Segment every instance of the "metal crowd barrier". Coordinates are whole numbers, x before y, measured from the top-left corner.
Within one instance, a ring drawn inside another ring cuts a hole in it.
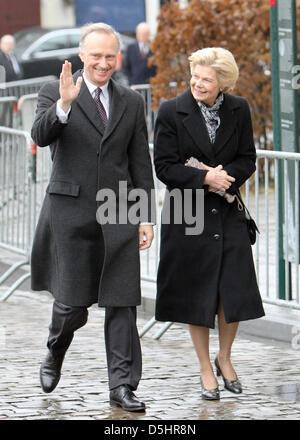
[[[23,259],[15,264],[0,277],[0,285],[10,277],[21,266],[29,264],[32,242],[37,221],[41,208],[50,176],[52,163],[49,148],[38,148],[33,142],[28,132],[20,130],[15,130],[0,126],[0,233],[0,247],[24,255]],[[6,300],[24,281],[30,277],[30,273],[26,273],[17,280],[5,293],[1,300]]]
[[[4,83],[0,83],[0,126],[30,131],[34,116],[37,99],[37,95],[39,90],[42,86],[50,81],[57,79],[57,76],[45,76],[29,79]]]
[[[0,126],[4,126],[10,128],[17,128],[19,124],[18,119],[18,100],[16,96],[9,96],[5,97],[0,97]]]
[[[157,113],[152,111],[152,90],[150,84],[142,84],[138,85],[132,85],[131,88],[136,91],[137,91],[143,96],[145,104],[145,111],[148,134],[149,142],[153,142],[153,136],[156,114]]]
[[[299,198],[299,189],[300,153],[294,153],[282,151],[275,151],[257,150],[257,171],[255,177],[253,190],[251,192],[248,181],[245,190],[245,201],[256,220],[260,231],[254,249],[255,264],[259,284],[264,303],[277,305],[293,309],[300,309],[299,282],[300,259],[299,254],[299,229],[300,225]],[[262,173],[264,187],[259,180],[259,172]]]
[[[27,132],[12,129],[4,127],[0,127],[0,246],[6,249],[17,253],[23,255],[23,259],[19,261],[14,265],[0,277],[0,285],[20,267],[29,263],[29,255],[32,238],[32,210],[34,207],[31,180],[32,170],[30,166],[31,162],[30,158],[32,145],[31,138]],[[15,282],[2,299],[6,299],[25,279],[29,278],[30,274],[26,273]]]
[[[0,83],[0,97],[14,96],[19,98],[23,95],[37,93],[42,86],[50,81],[57,79],[57,76],[47,76],[21,80],[10,82]]]
[[[132,85],[131,88],[136,91],[140,93],[143,96],[145,104],[145,111],[149,142],[152,143],[153,141],[155,121],[156,120],[157,112],[152,110],[152,88],[150,84],[138,84],[136,85]],[[173,81],[169,83],[169,89],[171,90],[175,88],[177,84],[177,83]]]
[[[23,95],[19,98],[18,103],[18,109],[20,116],[19,115],[20,124],[22,129],[27,131],[30,132],[34,120],[36,107],[37,107],[38,95],[38,93],[34,93],[30,94]]]

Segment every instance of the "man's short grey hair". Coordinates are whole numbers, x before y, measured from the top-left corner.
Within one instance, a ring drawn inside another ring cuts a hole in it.
[[[120,35],[114,28],[109,25],[105,23],[91,23],[84,25],[81,29],[81,36],[80,40],[79,45],[80,50],[83,51],[84,50],[84,46],[85,40],[87,36],[88,35],[93,32],[104,33],[114,35],[116,39],[117,47],[117,52],[119,52],[120,51],[121,43]]]

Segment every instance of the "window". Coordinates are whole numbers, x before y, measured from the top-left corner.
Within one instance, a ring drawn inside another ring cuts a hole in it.
[[[73,33],[68,35],[68,41],[69,39],[68,46],[70,48],[78,48],[80,39],[80,33],[77,34]]]
[[[66,35],[60,35],[58,36],[50,37],[50,38],[42,43],[41,44],[37,49],[37,51],[49,51],[63,49],[67,47],[68,47],[68,40]]]

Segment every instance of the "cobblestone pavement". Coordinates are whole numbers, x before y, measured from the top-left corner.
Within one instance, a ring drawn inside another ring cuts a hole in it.
[[[23,419],[30,420],[47,419],[60,420],[197,420],[288,419],[300,419],[300,388],[299,349],[286,345],[278,345],[269,341],[247,339],[239,334],[233,348],[233,361],[244,388],[243,394],[235,395],[225,390],[220,380],[221,400],[208,402],[201,399],[199,379],[198,364],[186,327],[175,324],[157,341],[153,339],[153,333],[157,331],[158,324],[142,338],[143,362],[143,377],[136,394],[148,405],[145,413],[129,413],[109,405],[108,396],[105,349],[103,339],[103,310],[95,306],[89,309],[89,321],[84,327],[77,331],[64,362],[61,381],[53,394],[43,394],[39,382],[39,366],[46,353],[45,347],[53,299],[47,294],[17,291],[7,301],[0,304],[0,419],[17,420]],[[213,360],[218,347],[217,334],[213,331],[211,337],[211,356]],[[139,316],[138,323],[139,329],[146,323],[145,318]]]

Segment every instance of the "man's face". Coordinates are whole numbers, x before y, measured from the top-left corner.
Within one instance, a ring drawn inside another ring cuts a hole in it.
[[[136,32],[136,37],[139,42],[144,43],[148,43],[150,38],[150,31],[148,27],[149,26],[143,25],[139,25]]]
[[[91,32],[86,38],[82,49],[80,50],[79,55],[84,65],[84,72],[88,80],[98,87],[105,85],[110,79],[116,68],[118,51],[116,38],[113,34],[109,34],[102,32]]]
[[[8,36],[4,36],[1,40],[1,49],[4,53],[8,54],[13,51],[14,47],[14,40],[12,37]]]

